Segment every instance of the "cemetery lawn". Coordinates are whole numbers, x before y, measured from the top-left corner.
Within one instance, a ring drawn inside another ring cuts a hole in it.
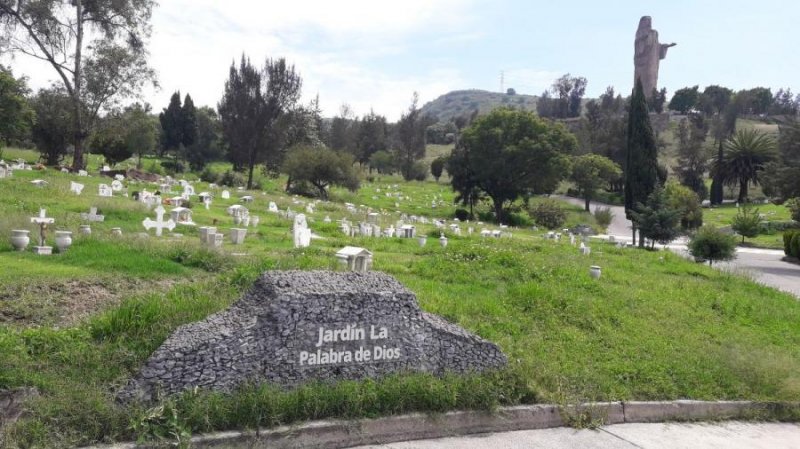
[[[394,201],[383,194],[388,185],[397,184],[404,197],[397,210],[436,217],[453,217],[452,194],[445,185],[428,182],[407,183],[389,177],[364,185],[358,194],[335,190],[332,203],[320,203],[309,225],[321,238],[305,249],[293,249],[290,221],[266,212],[267,201],[302,211],[273,181],[248,208],[262,218],[258,228],[250,228],[244,246],[225,245],[219,253],[197,245],[197,229],[180,225],[181,238],[138,238],[143,218],[154,214],[126,197],[99,200],[96,185],[108,178],[81,177],[52,172],[15,172],[13,179],[0,180],[0,234],[8,236],[11,229],[32,229],[27,219],[44,206],[56,220],[55,229],[77,229],[80,214],[93,205],[101,208],[107,221],[93,224],[91,237],[78,237],[67,253],[44,257],[12,252],[6,237],[0,243],[0,388],[36,387],[42,396],[29,402],[28,415],[6,429],[0,447],[59,447],[173,435],[276,425],[329,417],[370,417],[418,411],[439,412],[455,409],[491,409],[500,405],[542,402],[568,404],[584,401],[699,399],[800,400],[800,301],[789,295],[684,259],[669,252],[650,252],[593,242],[591,256],[581,256],[574,246],[543,239],[540,232],[513,229],[513,238],[490,239],[449,233],[449,246],[439,247],[433,226],[420,225],[420,232],[433,236],[423,248],[415,240],[346,238],[334,220],[348,215],[342,200],[394,211]],[[418,374],[401,374],[380,380],[310,385],[286,392],[267,385],[243,387],[232,394],[190,392],[154,405],[121,406],[112,396],[177,327],[224,309],[245,292],[261,272],[270,269],[339,269],[333,254],[344,245],[364,246],[374,252],[374,269],[390,273],[416,294],[422,307],[498,344],[509,357],[509,368],[495,373],[439,378]],[[210,210],[194,205],[194,221],[202,225],[218,219],[223,233],[232,225],[224,210],[242,193],[233,192],[230,200],[215,199]],[[102,285],[115,292],[115,299],[66,321],[60,317],[89,299],[85,285]],[[74,282],[70,301],[46,303],[56,295],[47,286],[61,286]],[[67,193],[70,179],[88,184],[81,197]],[[603,267],[602,279],[592,280],[587,272],[591,264]],[[27,181],[38,177],[51,183],[40,189]],[[110,227],[123,227],[123,238],[109,236]],[[445,203],[431,210],[433,196]],[[194,184],[198,192],[207,189],[203,183]],[[322,223],[328,214],[335,222]]]
[[[704,224],[708,224],[720,227],[730,227],[734,217],[738,214],[738,208],[733,204],[726,204],[709,208],[703,208],[703,218]],[[783,233],[779,231],[772,231],[768,233],[762,233],[753,238],[745,238],[743,246],[750,246],[775,249],[783,249],[783,241],[782,237]],[[783,205],[767,204],[753,205],[753,210],[758,209],[759,213],[766,216],[765,221],[770,222],[787,222],[791,221],[790,213],[787,207]]]

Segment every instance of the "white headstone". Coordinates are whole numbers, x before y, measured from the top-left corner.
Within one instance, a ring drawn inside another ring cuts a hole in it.
[[[124,187],[121,181],[114,179],[111,184],[111,188],[114,192],[118,192],[122,191]]]
[[[97,207],[91,207],[89,213],[81,213],[81,217],[84,221],[95,222],[104,222],[104,215],[97,214]]]
[[[76,194],[76,195],[80,195],[85,186],[82,184],[71,181],[70,184],[70,191]]]
[[[171,219],[165,222],[163,218],[166,211],[160,203],[155,210],[156,216],[156,220],[154,221],[147,218],[142,222],[145,229],[149,230],[155,228],[156,230],[156,236],[162,236],[162,230],[166,228],[171,232],[175,227],[175,222]]]
[[[221,198],[224,199],[230,199],[230,192],[227,190],[223,190],[221,193]]]
[[[311,232],[307,224],[306,218],[304,214],[297,214],[294,218],[293,235],[294,233],[294,248],[302,248],[310,246],[311,236]]]
[[[78,172],[78,176],[85,177],[89,176],[88,175],[88,172],[85,170],[79,170]]]
[[[116,174],[114,177],[115,180],[122,181],[125,179],[125,176],[121,174]]]
[[[268,211],[272,213],[279,213],[279,210],[276,204],[277,203],[270,201],[268,207]]]
[[[111,188],[106,184],[100,184],[98,188],[98,195],[102,197],[111,197],[113,196],[113,192]]]

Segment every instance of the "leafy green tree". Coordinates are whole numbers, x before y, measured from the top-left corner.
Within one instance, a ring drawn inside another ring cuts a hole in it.
[[[70,141],[74,148],[72,169],[77,170],[85,168],[84,144],[101,109],[109,109],[122,100],[136,95],[144,84],[155,79],[155,72],[147,66],[146,42],[150,34],[150,21],[154,0],[126,0],[104,1],[82,0],[54,0],[40,1],[2,0],[0,4],[0,53],[6,52],[26,55],[46,62],[57,72],[58,82],[72,103],[72,126]]]
[[[130,158],[133,154],[126,140],[127,129],[125,129],[126,125],[120,115],[110,115],[101,120],[95,131],[89,140],[89,148],[92,153],[103,155],[107,163],[111,166],[115,165]]]
[[[218,106],[221,119],[224,138],[229,148],[229,155],[236,168],[247,167],[248,173],[247,187],[252,189],[254,168],[257,163],[265,162],[267,168],[280,166],[288,138],[287,130],[291,129],[292,122],[299,116],[295,112],[301,93],[302,79],[293,66],[286,63],[285,59],[267,59],[264,68],[260,71],[253,67],[247,57],[243,54],[238,71],[235,63],[231,66],[223,97]]]
[[[675,137],[678,143],[678,153],[677,162],[674,171],[681,183],[694,191],[701,200],[707,196],[708,192],[705,182],[705,172],[707,171],[708,153],[704,145],[706,139],[707,131],[704,118],[698,114],[693,114],[690,119],[682,119],[675,131]]]
[[[198,172],[202,170],[210,162],[223,159],[223,150],[221,146],[221,124],[215,110],[209,107],[202,107],[196,110],[196,135],[193,144],[187,148],[187,159],[192,170]]]
[[[579,117],[581,113],[581,105],[587,84],[586,78],[582,77],[573,77],[568,73],[554,81],[551,90],[556,97],[551,97],[550,92],[544,92],[537,102],[537,111],[540,116],[551,118],[562,118]]]
[[[376,170],[381,174],[392,174],[395,172],[394,157],[388,152],[384,150],[379,150],[371,155],[369,160],[369,164],[370,168]]]
[[[654,112],[659,114],[663,112],[666,101],[667,91],[665,87],[660,90],[654,88],[652,94],[651,98],[649,102],[650,110]]]
[[[726,234],[714,226],[707,225],[700,228],[692,237],[689,242],[688,247],[690,254],[696,258],[707,260],[711,266],[716,261],[722,261],[731,260],[736,257],[736,239],[731,235]]]
[[[446,157],[438,157],[431,162],[430,169],[432,175],[435,179],[438,184],[439,179],[443,173],[443,170],[446,164]]]
[[[574,158],[570,178],[574,183],[580,194],[585,200],[585,210],[590,212],[590,202],[596,191],[604,185],[607,185],[615,181],[622,176],[622,170],[618,165],[606,157],[595,154],[588,154]]]
[[[667,200],[667,196],[663,188],[659,187],[648,197],[646,204],[638,204],[634,213],[633,211],[633,219],[638,225],[640,232],[640,246],[645,238],[651,240],[651,248],[654,247],[655,242],[665,245],[669,243],[679,236],[679,232],[680,210],[671,207]]]
[[[658,167],[656,142],[650,122],[647,103],[640,80],[637,80],[631,103],[628,119],[628,126],[626,150],[625,181],[625,209],[627,217],[634,223],[634,244],[636,229],[639,225],[636,221],[635,209],[638,204],[646,203],[651,194],[656,188],[658,181]],[[639,245],[644,247],[644,240],[640,238]]]
[[[162,155],[172,151],[177,153],[183,143],[184,139],[183,135],[185,127],[184,127],[182,107],[180,92],[177,91],[172,94],[168,106],[159,115],[159,119],[162,131],[161,135],[162,141]]]
[[[328,134],[328,147],[335,151],[345,151],[355,155],[357,152],[357,145],[360,123],[359,119],[354,114],[348,104],[342,104],[338,115],[331,120],[330,128]]]
[[[745,129],[739,131],[725,143],[725,153],[723,159],[715,159],[713,170],[715,175],[719,177],[722,183],[729,185],[739,185],[738,202],[743,203],[747,201],[749,184],[758,185],[761,173],[767,164],[776,158],[774,140],[768,135],[753,129]]]
[[[433,118],[426,115],[418,108],[418,95],[415,91],[412,98],[412,102],[408,110],[403,113],[395,128],[396,134],[396,141],[395,154],[398,167],[405,180],[411,180],[415,178],[418,171],[415,166],[416,162],[425,156],[426,144],[426,129],[434,122]]]
[[[707,115],[717,115],[721,114],[730,102],[734,92],[730,89],[716,85],[710,85],[705,88],[702,94],[699,95],[697,102],[697,108],[704,112]]]
[[[703,223],[703,213],[700,199],[696,193],[687,187],[674,181],[668,181],[664,188],[666,199],[666,203],[669,208],[679,211],[679,216],[681,228],[685,231],[699,228]]]
[[[122,119],[125,124],[125,140],[130,151],[137,156],[137,168],[141,169],[142,165],[141,159],[143,155],[152,153],[157,147],[160,128],[157,118],[150,113],[150,104],[133,103],[135,104],[126,107],[122,114]]]
[[[784,201],[791,198],[800,197],[800,122],[795,118],[790,118],[779,122],[779,134],[778,145],[780,153],[780,159],[768,164],[765,169],[762,181],[762,188],[765,195],[772,196]]]
[[[288,152],[282,169],[289,177],[289,191],[302,191],[298,186],[306,182],[315,188],[319,197],[327,199],[329,186],[336,185],[346,188],[351,191],[357,191],[360,184],[358,176],[353,167],[353,160],[352,155],[342,152],[336,152],[325,147],[295,147]]]
[[[197,135],[197,110],[191,97],[188,93],[185,97],[183,105],[181,109],[181,118],[180,123],[182,127],[181,138],[182,136],[181,143],[185,149],[191,147],[195,142]]]
[[[42,89],[30,101],[36,116],[31,132],[34,143],[46,165],[53,166],[58,165],[66,154],[72,140],[72,112],[72,102],[68,94],[61,88],[54,87],[49,89]]]
[[[746,107],[745,104],[748,100],[748,96],[741,91],[734,96],[732,101],[725,107],[721,114],[717,114],[712,121],[712,129],[717,151],[716,160],[723,160],[725,156],[725,143],[734,133],[736,129],[736,124],[739,116]],[[710,194],[710,203],[715,206],[723,203],[723,186],[725,183],[721,171],[715,174],[712,169],[712,182]]]
[[[29,93],[25,78],[15,78],[10,70],[0,66],[0,154],[2,150],[2,144],[23,139],[29,132],[35,118],[35,114],[26,97]]]
[[[479,189],[492,199],[496,218],[501,223],[506,221],[506,206],[523,194],[529,195],[553,192],[569,171],[570,155],[578,145],[574,137],[562,125],[548,122],[530,112],[501,108],[476,119],[462,134],[459,145],[453,150],[447,166],[453,188],[461,195],[469,195],[472,188]]]
[[[745,202],[740,204],[737,214],[734,217],[732,221],[732,229],[742,236],[742,243],[744,243],[745,238],[752,238],[758,235],[763,221],[760,216],[759,209],[753,209],[751,205]]]
[[[758,87],[737,92],[742,114],[757,115],[765,114],[769,111],[774,99],[771,89],[763,87]]]
[[[370,109],[370,113],[366,114],[361,120],[358,130],[356,148],[357,146],[357,153],[356,158],[359,163],[363,165],[368,163],[373,154],[379,151],[385,151],[388,147],[388,125],[385,117],[377,114]]]
[[[687,114],[692,109],[696,106],[699,96],[699,86],[695,86],[691,87],[687,87],[676,90],[667,107],[671,110],[677,111],[683,114]]]

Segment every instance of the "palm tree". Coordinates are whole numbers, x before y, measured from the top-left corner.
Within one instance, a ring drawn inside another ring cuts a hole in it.
[[[764,169],[766,164],[776,158],[776,147],[774,139],[764,133],[750,128],[738,131],[725,142],[725,151],[721,161],[719,157],[715,158],[712,175],[719,174],[722,182],[727,185],[739,185],[739,191],[738,202],[742,203],[747,200],[749,184],[758,185],[760,172]]]

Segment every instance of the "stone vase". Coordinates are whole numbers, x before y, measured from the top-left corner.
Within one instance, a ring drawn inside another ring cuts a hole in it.
[[[120,236],[122,235],[122,231],[121,228],[117,227],[111,229],[111,234],[114,236]]]
[[[439,237],[439,242],[442,248],[446,247],[448,243],[448,238],[443,235]]]
[[[241,225],[245,227],[249,226],[250,220],[250,216],[245,216],[241,218]]]
[[[427,237],[425,236],[419,236],[418,238],[418,242],[421,248],[425,246],[427,241]]]
[[[250,219],[250,225],[254,227],[257,227],[260,221],[260,217],[258,216],[252,216]]]
[[[601,267],[599,266],[591,266],[590,269],[590,276],[594,279],[599,279],[601,276]]]
[[[30,243],[29,230],[12,230],[12,235],[10,239],[11,243],[15,250],[20,251],[24,251]]]
[[[72,231],[55,231],[55,244],[59,251],[60,252],[65,252],[72,244]]]
[[[92,232],[91,227],[90,225],[80,225],[79,228],[79,232],[84,235],[91,235]]]

